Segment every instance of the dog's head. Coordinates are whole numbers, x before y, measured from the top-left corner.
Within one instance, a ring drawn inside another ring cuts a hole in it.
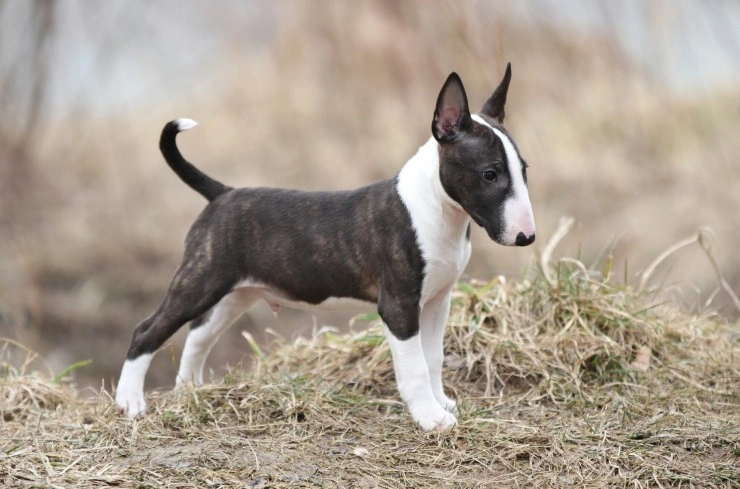
[[[456,73],[451,73],[439,94],[432,124],[432,135],[439,143],[440,178],[443,187],[449,196],[459,204],[477,224],[484,228],[492,239],[502,245],[526,246],[535,241],[535,224],[527,186],[527,165],[520,155],[517,147],[502,125],[505,113],[504,108],[512,70],[508,64],[504,78],[478,114],[471,115],[462,81]]]

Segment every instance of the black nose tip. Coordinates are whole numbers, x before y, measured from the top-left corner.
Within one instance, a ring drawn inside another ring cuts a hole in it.
[[[520,232],[518,234],[516,238],[515,245],[518,246],[527,246],[531,244],[535,241],[535,234],[533,234],[529,237],[527,237],[524,233]]]

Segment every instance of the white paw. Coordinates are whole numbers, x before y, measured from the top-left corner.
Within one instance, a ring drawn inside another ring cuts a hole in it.
[[[142,417],[146,408],[146,404],[143,391],[145,376],[152,358],[154,354],[143,354],[134,359],[127,359],[124,363],[116,391],[116,403],[120,413],[132,418]]]
[[[202,375],[198,378],[191,375],[187,377],[183,377],[179,373],[176,378],[176,382],[175,389],[182,389],[186,387],[198,387],[204,384],[202,377]]]
[[[116,395],[116,405],[117,403],[119,413],[124,415],[131,419],[140,418],[144,416],[146,409],[146,404],[143,392],[128,392],[124,390],[117,390]]]
[[[200,386],[204,384],[204,378],[203,373],[205,361],[205,357],[204,350],[190,346],[192,343],[186,343],[182,358],[176,379],[176,386],[188,385],[195,386]],[[188,340],[195,336],[195,333],[192,333],[188,336]]]
[[[434,397],[439,404],[447,411],[456,415],[458,412],[456,405],[456,401],[451,399],[445,395],[443,390],[441,388],[433,389]]]
[[[449,412],[437,405],[432,407],[427,407],[415,410],[411,413],[414,420],[424,431],[444,431],[449,429],[457,424],[457,420],[454,414]]]
[[[444,395],[442,395],[442,398],[437,398],[437,400],[446,411],[455,415],[459,413],[456,405],[456,401],[451,399]]]

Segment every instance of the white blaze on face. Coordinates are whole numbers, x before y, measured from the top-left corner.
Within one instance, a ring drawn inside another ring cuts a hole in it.
[[[522,233],[528,238],[535,234],[535,226],[532,208],[526,184],[522,172],[522,162],[514,145],[505,133],[493,127],[475,113],[472,118],[476,121],[490,128],[502,142],[508,163],[508,168],[511,180],[512,194],[504,203],[503,214],[504,229],[502,239],[505,244],[512,245],[516,242],[517,234]]]

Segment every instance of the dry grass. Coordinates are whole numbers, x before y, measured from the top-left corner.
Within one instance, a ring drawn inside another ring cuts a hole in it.
[[[723,81],[681,93],[671,91],[658,81],[671,61],[660,54],[672,52],[666,29],[691,42],[692,50],[681,50],[681,63],[701,78],[712,65],[705,46],[732,53],[732,17],[727,18],[728,39],[718,22],[709,38],[702,38],[688,1],[664,9],[643,1],[636,9],[621,9],[604,0],[582,11],[603,9],[603,23],[620,30],[632,27],[609,14],[612,10],[645,11],[636,25],[652,26],[643,52],[651,53],[647,65],[630,56],[616,37],[537,20],[583,10],[548,2],[437,1],[433,9],[424,1],[297,1],[190,3],[174,9],[165,2],[128,1],[124,10],[105,3],[78,11],[78,2],[61,2],[54,10],[79,23],[58,30],[58,60],[73,67],[82,54],[69,41],[81,38],[99,62],[78,75],[89,81],[58,97],[94,104],[63,119],[45,121],[43,133],[30,141],[25,165],[0,148],[0,336],[10,336],[37,350],[55,373],[77,360],[92,358],[93,368],[75,371],[78,385],[94,385],[117,378],[134,326],[156,308],[181,257],[183,237],[205,202],[166,168],[156,144],[163,123],[175,117],[190,116],[202,124],[179,140],[184,153],[205,172],[231,185],[295,187],[305,189],[347,189],[392,176],[429,136],[429,119],[442,82],[452,69],[462,75],[472,108],[478,109],[499,81],[507,60],[514,66],[505,122],[530,165],[529,182],[539,236],[551,234],[560,215],[574,215],[580,227],[562,246],[588,264],[596,260],[604,248],[614,248],[615,269],[623,270],[628,257],[630,278],[667,246],[705,225],[716,230],[716,258],[730,286],[740,291],[740,212],[740,140],[737,136],[738,70],[731,70]],[[475,226],[468,279],[518,274],[532,253],[497,247]],[[704,303],[716,282],[701,253],[685,253],[664,280],[686,284],[685,304]],[[240,359],[240,337],[231,330],[211,356],[214,368]],[[148,378],[152,386],[171,384],[176,370],[163,360]],[[287,336],[295,331],[284,316],[276,325],[266,309],[254,333],[269,324]],[[22,62],[17,42],[0,43],[0,59]],[[275,18],[247,12],[254,3],[275,10]],[[7,17],[5,35],[27,26]],[[248,28],[256,22],[272,28],[271,34]],[[5,110],[1,126],[17,131]],[[123,16],[113,30],[107,27],[116,14]],[[213,48],[203,52],[203,41],[214,41]],[[720,12],[724,1],[705,11]]]
[[[611,283],[609,262],[600,273],[589,270],[576,260],[565,259],[516,283],[497,278],[488,283],[461,283],[455,293],[446,342],[446,383],[460,405],[459,426],[447,433],[424,434],[413,426],[395,391],[390,354],[378,326],[348,336],[321,329],[312,338],[279,344],[272,354],[257,353],[253,370],[233,370],[222,382],[196,389],[151,394],[149,416],[133,423],[117,416],[108,392],[83,400],[72,385],[5,365],[0,384],[2,431],[0,438],[0,479],[9,487],[441,487],[740,487],[740,347],[736,326],[712,314],[687,315],[669,303],[657,304],[657,294]]]

